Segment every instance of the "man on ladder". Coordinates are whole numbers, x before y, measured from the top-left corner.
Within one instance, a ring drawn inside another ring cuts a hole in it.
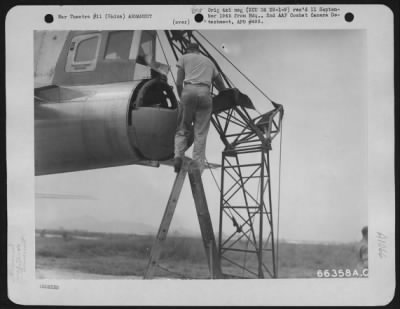
[[[187,148],[189,135],[193,126],[194,130],[194,146],[192,159],[202,173],[205,166],[205,152],[207,136],[209,130],[212,110],[211,88],[213,81],[218,91],[225,89],[225,86],[221,76],[214,64],[209,58],[200,53],[199,46],[197,43],[189,43],[186,52],[178,61],[177,66],[177,89],[181,102],[181,116],[178,121],[178,126],[175,138],[174,170],[177,174],[181,170],[184,155]]]
[[[212,107],[211,87],[213,83],[219,91],[226,89],[221,76],[213,62],[208,58],[200,53],[199,45],[195,43],[189,43],[186,52],[178,61],[177,90],[181,101],[177,132],[175,138],[175,152],[174,169],[177,174],[154,244],[150,253],[150,257],[144,278],[149,279],[153,277],[159,259],[162,246],[166,239],[168,231],[179,197],[186,176],[188,172],[203,241],[209,267],[212,278],[221,278],[222,276],[211,220],[200,175],[205,166],[205,151],[206,141],[211,119]],[[184,159],[184,157],[192,127],[194,127],[194,139],[193,160]],[[190,162],[194,164],[189,167]]]

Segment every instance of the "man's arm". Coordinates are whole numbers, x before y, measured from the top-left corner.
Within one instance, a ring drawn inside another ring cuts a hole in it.
[[[177,67],[177,80],[176,82],[177,86],[177,90],[179,98],[181,98],[181,96],[183,88],[183,82],[185,78],[184,65],[184,58],[183,56],[179,58],[176,65]]]
[[[177,86],[177,90],[179,98],[181,98],[181,95],[183,87],[183,82],[185,77],[185,73],[183,68],[179,66],[178,65],[177,76],[177,82],[176,80]]]
[[[217,90],[220,91],[226,89],[226,87],[222,78],[221,74],[219,72],[214,79],[214,83]]]

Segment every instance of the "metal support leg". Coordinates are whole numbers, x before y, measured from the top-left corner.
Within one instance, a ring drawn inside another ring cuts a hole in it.
[[[195,204],[200,227],[205,250],[207,258],[210,271],[214,279],[222,278],[221,270],[217,250],[213,229],[205,195],[204,190],[203,184],[201,179],[201,175],[199,169],[189,169],[189,177],[194,200]]]
[[[201,231],[204,247],[212,279],[222,278],[222,276],[215,239],[204,190],[199,169],[195,168],[191,168],[189,171],[189,176],[194,200]],[[149,279],[153,278],[155,269],[159,259],[162,247],[166,239],[167,235],[176,207],[185,178],[188,172],[189,160],[184,160],[183,165],[175,180],[158,232],[150,254],[150,257],[146,272],[145,271],[144,279]]]
[[[167,235],[176,207],[187,173],[187,168],[188,164],[187,160],[184,160],[182,167],[180,171],[177,175],[162,219],[156,238],[151,250],[150,257],[146,272],[143,279],[151,279],[154,275],[155,267],[159,259],[162,247],[166,239]]]

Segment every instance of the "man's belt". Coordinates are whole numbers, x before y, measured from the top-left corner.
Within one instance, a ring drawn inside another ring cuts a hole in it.
[[[209,88],[210,88],[210,85],[206,83],[198,82],[184,81],[184,86],[189,85],[201,86],[205,86]]]

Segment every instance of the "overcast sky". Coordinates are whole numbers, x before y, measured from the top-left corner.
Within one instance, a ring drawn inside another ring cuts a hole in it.
[[[285,107],[283,129],[280,223],[279,237],[289,240],[320,241],[358,241],[361,236],[360,230],[367,222],[367,96],[366,37],[364,31],[336,30],[307,30],[299,31],[277,30],[255,30],[249,31],[202,31],[204,35],[238,67],[274,100]],[[139,166],[120,167],[36,177],[36,192],[83,195],[92,199],[56,199],[36,198],[36,220],[38,228],[52,227],[79,228],[102,226],[129,227],[135,230],[135,224],[146,224],[150,230],[157,231],[175,176],[171,167],[154,168]],[[185,233],[200,233],[189,186],[187,181],[184,188],[170,230]],[[273,106],[260,95],[226,63],[216,56],[222,68],[240,90],[250,96],[259,111],[266,112]],[[202,175],[215,231],[218,227],[219,193],[208,170]],[[222,144],[212,127],[207,146],[207,156],[210,162],[220,163]],[[275,139],[273,145],[271,161],[274,198],[274,210],[276,215],[277,201],[279,140]],[[176,73],[175,63],[171,57],[172,71]],[[220,172],[216,169],[215,175],[219,180]]]

